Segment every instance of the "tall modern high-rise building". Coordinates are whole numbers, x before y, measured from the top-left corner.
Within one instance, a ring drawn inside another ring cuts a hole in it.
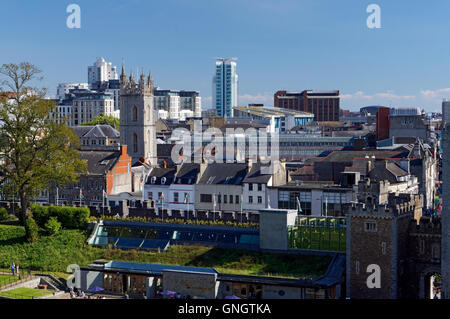
[[[118,80],[118,75],[116,66],[113,66],[111,62],[106,62],[104,58],[98,57],[94,65],[88,67],[88,80],[89,88],[94,89],[103,82],[106,82],[110,80]]]
[[[450,101],[444,100],[442,103],[442,123],[450,123]]]
[[[229,117],[233,117],[233,107],[238,106],[238,76],[236,72],[236,58],[216,58],[215,69],[215,73],[213,79],[212,95],[215,108],[217,112],[217,115],[225,118]]]

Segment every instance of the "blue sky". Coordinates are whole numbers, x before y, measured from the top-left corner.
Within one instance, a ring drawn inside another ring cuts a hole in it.
[[[292,90],[315,89],[340,89],[342,96],[342,107],[354,110],[367,105],[418,106],[430,111],[440,110],[442,98],[450,98],[450,18],[450,1],[442,0],[414,1],[394,0],[295,0],[94,0],[54,0],[48,1],[2,0],[0,26],[2,42],[0,53],[0,63],[28,61],[44,70],[44,86],[54,95],[58,82],[87,82],[87,68],[100,55],[120,68],[121,58],[125,58],[127,73],[131,70],[150,69],[157,85],[165,89],[200,90],[204,108],[211,106],[211,84],[215,57],[238,57],[239,105],[255,102],[273,105],[273,93],[280,89]],[[66,28],[66,6],[76,2],[81,8],[81,29]],[[373,2],[381,7],[381,29],[368,29],[366,7]]]

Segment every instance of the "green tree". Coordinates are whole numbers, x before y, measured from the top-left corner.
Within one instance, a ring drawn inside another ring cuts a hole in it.
[[[35,221],[27,222],[31,218],[30,201],[37,195],[40,190],[48,189],[52,183],[63,185],[70,182],[76,182],[80,174],[86,172],[86,163],[79,158],[79,154],[76,149],[79,145],[79,141],[72,128],[65,125],[49,119],[50,112],[57,106],[54,101],[45,98],[46,90],[30,86],[33,82],[43,80],[38,76],[41,72],[38,68],[26,61],[19,64],[3,64],[0,68],[0,74],[5,77],[0,83],[1,90],[7,90],[8,94],[0,95],[0,153],[2,158],[0,162],[0,170],[3,174],[0,178],[0,186],[5,193],[10,195],[17,194],[21,205],[18,215],[27,232],[27,237],[31,236],[29,227]],[[27,238],[31,241],[35,238]]]
[[[108,116],[104,115],[100,115],[96,117],[91,121],[82,123],[81,125],[86,126],[91,126],[101,124],[108,124],[112,126],[118,130],[120,130],[120,120],[117,118],[111,115]]]
[[[44,227],[45,231],[51,236],[56,234],[57,233],[58,233],[61,228],[61,224],[57,219],[56,217],[50,217],[48,221],[46,223]]]

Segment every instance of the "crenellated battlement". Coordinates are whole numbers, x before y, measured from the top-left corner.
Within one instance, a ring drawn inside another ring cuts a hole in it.
[[[419,210],[421,212],[423,204],[423,195],[411,195],[394,196],[390,195],[389,198],[388,204],[380,204],[372,203],[370,199],[364,202],[352,203],[347,210],[347,215],[354,217],[366,217],[377,218],[375,217],[384,218],[392,218],[410,214],[416,215]]]

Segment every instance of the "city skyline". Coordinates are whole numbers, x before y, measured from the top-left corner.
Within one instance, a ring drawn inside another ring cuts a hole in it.
[[[82,0],[76,2],[81,8],[81,29],[70,29],[66,27],[68,1],[51,1],[41,3],[9,2],[4,5],[5,11],[21,11],[21,19],[0,22],[3,29],[16,29],[14,35],[4,32],[3,39],[8,44],[0,54],[3,63],[28,61],[42,68],[45,78],[42,84],[49,89],[49,95],[55,95],[57,84],[63,82],[87,82],[87,66],[92,65],[97,57],[103,57],[120,68],[122,56],[133,72],[151,69],[157,86],[162,88],[199,90],[205,110],[212,108],[211,78],[214,73],[214,59],[218,56],[230,56],[239,58],[239,106],[251,103],[263,103],[268,106],[273,105],[273,94],[279,90],[297,91],[306,90],[341,90],[341,108],[355,110],[367,105],[406,106],[417,106],[428,111],[440,111],[442,98],[450,98],[450,83],[446,75],[450,65],[445,53],[449,51],[450,45],[445,42],[446,16],[450,4],[439,1],[424,3],[391,3],[385,0],[376,2],[381,8],[382,29],[370,29],[366,27],[367,6],[373,2],[352,0],[337,4],[330,0],[316,1],[283,1],[276,4],[266,1],[233,1],[221,2],[199,1],[187,2],[172,0],[162,3],[137,1],[91,2]]]

